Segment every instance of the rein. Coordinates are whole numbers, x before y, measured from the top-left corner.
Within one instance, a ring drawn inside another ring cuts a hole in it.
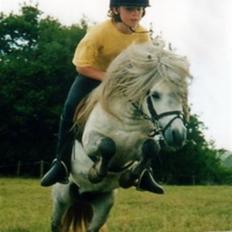
[[[165,132],[175,120],[179,118],[179,119],[183,120],[184,115],[183,114],[181,111],[169,111],[159,114],[158,114],[153,106],[152,102],[151,97],[148,97],[147,99],[147,103],[148,109],[152,117],[151,117],[142,110],[136,103],[132,102],[131,103],[134,108],[135,108],[136,112],[146,120],[147,120],[151,121],[154,126],[154,128],[149,135],[149,137],[153,137],[157,135],[164,135]],[[174,117],[166,124],[164,128],[161,127],[159,121],[162,118],[167,116],[171,116],[174,115]]]

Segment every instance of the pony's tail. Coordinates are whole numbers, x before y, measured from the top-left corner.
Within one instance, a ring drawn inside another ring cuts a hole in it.
[[[93,211],[91,206],[89,203],[85,202],[76,202],[68,209],[63,217],[62,223],[61,226],[61,232],[86,232],[90,221],[93,215]],[[103,225],[99,232],[108,232],[107,226],[105,225]]]

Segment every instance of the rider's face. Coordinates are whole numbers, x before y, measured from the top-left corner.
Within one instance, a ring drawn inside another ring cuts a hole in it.
[[[122,21],[123,22],[127,25],[133,28],[135,28],[139,23],[143,15],[144,9],[143,7],[136,7],[130,6],[132,7],[126,7],[122,6],[118,8],[118,12]]]

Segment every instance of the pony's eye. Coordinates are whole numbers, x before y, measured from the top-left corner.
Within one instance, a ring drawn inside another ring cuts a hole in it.
[[[155,91],[152,95],[153,98],[157,100],[159,100],[161,97],[160,93],[156,92]]]

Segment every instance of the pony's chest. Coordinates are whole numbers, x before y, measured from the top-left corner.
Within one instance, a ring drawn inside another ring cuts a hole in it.
[[[137,160],[141,154],[141,147],[143,143],[147,137],[147,133],[146,126],[140,122],[140,123],[134,120],[122,120],[124,121],[119,120],[113,116],[106,113],[102,109],[98,104],[94,109],[87,122],[83,135],[83,142],[87,147],[91,147],[90,144],[95,144],[99,137],[107,137],[111,138],[114,142],[116,146],[116,152],[115,156],[123,162],[127,162],[129,160]]]
[[[115,131],[111,131],[110,136],[114,141],[117,145],[118,149],[123,148],[123,150],[130,149],[130,150],[134,148],[137,150],[140,145],[144,140],[144,135],[138,132],[131,132],[133,131],[127,132],[129,131],[113,130]]]
[[[137,130],[137,128],[129,127],[126,125],[121,126],[123,127],[113,127],[113,129],[110,125],[109,127],[107,126],[112,124],[105,124],[104,128],[101,128],[101,133],[104,133],[105,136],[110,138],[115,142],[116,146],[116,150],[117,156],[121,155],[120,156],[125,154],[126,157],[130,159],[135,158],[134,156],[140,153],[141,147],[144,141],[147,137],[147,135],[140,130]]]

